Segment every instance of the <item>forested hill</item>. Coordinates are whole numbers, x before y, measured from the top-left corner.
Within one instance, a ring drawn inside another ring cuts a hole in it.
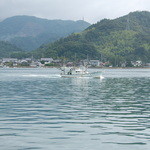
[[[150,59],[150,12],[144,11],[140,12],[136,12],[132,12],[125,16],[112,20],[104,19],[97,23],[90,26],[84,31],[79,34],[73,34],[52,44],[50,44],[40,47],[34,54],[38,56],[53,57],[65,57],[71,59],[76,55],[79,59],[84,59],[88,56],[92,59],[100,59],[100,56],[104,61],[108,60],[115,66],[117,60],[117,66],[124,62],[137,60],[141,60],[144,62],[148,62]]]
[[[5,19],[4,21],[0,22],[0,40],[3,41],[8,41],[13,44],[23,49],[24,50],[32,50],[37,48],[41,45],[45,43],[53,42],[57,40],[62,37],[64,37],[72,33],[80,32],[87,28],[90,24],[82,20],[76,21],[66,20],[51,20],[43,19],[31,16],[15,16]]]
[[[11,44],[7,42],[1,41],[0,42],[0,58],[10,57],[16,53],[18,55],[21,51],[22,53],[22,50],[14,45]]]
[[[94,29],[99,32],[103,32],[108,33],[112,31],[127,30],[131,30],[139,32],[150,32],[150,23],[149,25],[150,17],[150,12],[145,11],[141,12],[140,12],[136,11],[138,12],[133,12],[128,14],[128,15],[115,19],[114,20],[104,19],[99,22],[88,27],[87,30]]]

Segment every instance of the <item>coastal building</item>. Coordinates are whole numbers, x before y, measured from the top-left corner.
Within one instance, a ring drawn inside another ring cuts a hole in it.
[[[150,68],[150,63],[146,63],[144,67],[146,67]]]
[[[53,59],[54,58],[41,58],[41,61],[48,62],[48,63],[52,63]]]
[[[38,67],[39,66],[39,62],[37,61],[33,61],[30,63],[30,67]]]
[[[10,62],[17,62],[19,60],[15,58],[3,58],[2,61],[3,63]]]
[[[134,67],[138,67],[142,66],[142,61],[139,60],[134,62],[132,60],[131,63]]]
[[[90,60],[90,62],[89,62],[91,66],[100,66],[100,61],[98,60]]]
[[[31,58],[24,58],[26,59],[22,59],[27,61],[29,62],[32,62],[33,59]]]

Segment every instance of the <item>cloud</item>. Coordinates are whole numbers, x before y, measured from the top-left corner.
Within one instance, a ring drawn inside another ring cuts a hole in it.
[[[1,0],[0,3],[0,19],[12,16],[19,15],[27,15],[40,17],[49,19],[53,19],[74,20],[79,20],[83,18],[84,17],[86,21],[93,23],[94,23],[104,18],[114,18],[119,17],[121,16],[137,10],[150,10],[150,1],[148,0]]]

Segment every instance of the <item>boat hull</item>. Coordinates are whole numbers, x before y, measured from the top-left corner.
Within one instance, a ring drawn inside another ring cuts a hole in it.
[[[104,78],[101,73],[99,74],[95,73],[97,74],[93,73],[95,74],[83,74],[69,75],[65,75],[67,74],[61,75],[61,77],[66,78],[82,78],[87,77],[99,79],[103,79]]]
[[[86,77],[90,77],[87,75],[61,75],[61,77],[66,78],[77,78]]]

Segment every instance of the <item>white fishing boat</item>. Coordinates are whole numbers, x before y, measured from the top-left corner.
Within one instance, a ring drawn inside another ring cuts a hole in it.
[[[60,68],[62,72],[61,73],[61,77],[68,78],[73,78],[88,77],[97,78],[101,79],[105,77],[102,76],[102,72],[100,71],[88,73],[90,72],[88,72],[86,67],[82,66],[78,67],[62,67]]]

